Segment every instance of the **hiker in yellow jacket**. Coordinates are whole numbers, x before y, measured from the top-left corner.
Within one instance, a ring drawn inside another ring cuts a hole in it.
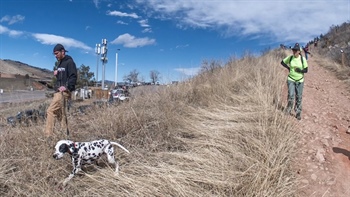
[[[291,114],[294,102],[295,102],[295,104],[294,109],[296,114],[296,118],[301,121],[302,103],[302,98],[304,83],[304,74],[308,72],[308,66],[306,58],[304,58],[301,54],[301,50],[300,46],[297,42],[292,49],[293,53],[293,55],[285,58],[281,61],[282,66],[283,66],[289,70],[289,73],[287,81],[288,89],[288,103],[286,108],[285,111],[286,114]]]

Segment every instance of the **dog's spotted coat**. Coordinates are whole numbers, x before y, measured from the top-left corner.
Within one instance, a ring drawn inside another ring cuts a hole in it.
[[[71,174],[67,177],[63,183],[65,185],[69,180],[73,178],[75,174],[81,170],[81,165],[85,163],[90,163],[95,160],[101,157],[103,153],[107,153],[108,162],[115,165],[115,173],[118,173],[119,165],[114,156],[114,149],[113,145],[116,145],[128,153],[130,152],[121,145],[115,142],[113,142],[103,139],[89,142],[76,142],[68,140],[61,140],[57,142],[55,148],[55,152],[52,156],[57,160],[62,158],[65,153],[69,153],[71,156],[73,167]]]

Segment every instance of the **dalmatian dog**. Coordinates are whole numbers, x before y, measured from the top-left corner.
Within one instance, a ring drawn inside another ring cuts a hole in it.
[[[61,140],[56,143],[55,148],[55,152],[52,157],[57,160],[61,159],[65,153],[69,153],[71,156],[73,168],[71,174],[67,177],[63,183],[65,186],[69,180],[73,178],[75,174],[81,171],[81,166],[86,163],[90,163],[100,158],[103,153],[106,153],[109,163],[115,164],[115,173],[117,176],[119,169],[119,165],[114,156],[114,149],[113,144],[119,147],[128,153],[128,150],[118,143],[109,141],[104,139],[88,142],[76,142],[68,140]]]

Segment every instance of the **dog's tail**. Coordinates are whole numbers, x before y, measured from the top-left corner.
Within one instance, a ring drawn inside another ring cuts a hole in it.
[[[116,145],[128,153],[130,153],[127,149],[118,143],[114,142],[110,142],[112,145]]]

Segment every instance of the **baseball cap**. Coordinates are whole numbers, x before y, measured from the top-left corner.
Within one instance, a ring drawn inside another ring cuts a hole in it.
[[[294,47],[291,49],[294,50],[300,51],[300,47],[299,43],[295,43]]]
[[[58,44],[54,47],[53,52],[57,51],[61,51],[64,50],[65,52],[69,52],[66,50],[65,49],[63,45],[62,44]]]

